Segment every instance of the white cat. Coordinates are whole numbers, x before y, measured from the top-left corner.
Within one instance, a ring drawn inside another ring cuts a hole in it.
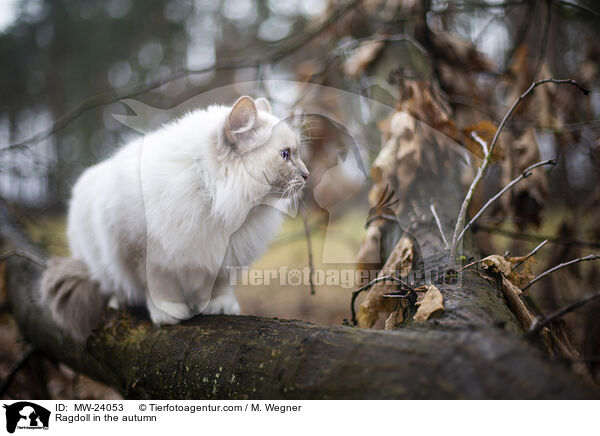
[[[197,110],[125,146],[112,157],[86,170],[74,186],[69,210],[67,234],[72,255],[71,268],[86,266],[92,279],[99,283],[99,292],[107,298],[112,297],[121,305],[146,305],[154,324],[172,324],[199,314],[239,314],[240,308],[232,289],[228,266],[247,266],[259,256],[278,229],[281,219],[280,211],[268,204],[296,201],[308,177],[308,171],[299,154],[299,137],[291,128],[272,114],[268,100],[243,96],[232,107],[211,106],[204,110]],[[42,283],[42,298],[51,305],[55,318],[71,329],[77,328],[70,320],[83,317],[80,300],[86,297],[60,294],[77,292],[77,286],[61,291],[56,288],[62,286],[60,264],[54,263],[45,274]]]

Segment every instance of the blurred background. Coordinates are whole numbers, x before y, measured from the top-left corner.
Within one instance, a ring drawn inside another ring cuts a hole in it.
[[[344,120],[360,120],[360,145],[337,125],[318,117],[306,120],[305,158],[312,175],[305,197],[316,269],[322,268],[325,238],[332,237],[327,246],[345,259],[343,268],[354,268],[353,261],[361,249],[368,214],[369,168],[378,153],[384,128],[381,114],[371,107],[340,107],[335,93],[312,101],[295,82],[314,82],[365,96],[399,109],[411,81],[431,83],[453,121],[452,133],[415,110],[410,114],[445,133],[460,146],[472,151],[461,133],[478,123],[498,124],[506,110],[534,79],[544,77],[572,78],[593,91],[587,98],[556,86],[540,91],[517,112],[503,139],[504,157],[493,166],[473,205],[475,211],[491,194],[536,160],[558,158],[557,166],[527,180],[481,219],[474,238],[481,254],[525,254],[544,239],[551,242],[537,257],[537,273],[566,260],[600,251],[599,125],[600,9],[595,1],[521,0],[492,1],[340,0],[0,0],[0,194],[34,240],[54,254],[69,254],[64,234],[66,212],[71,186],[85,168],[109,156],[128,139],[140,134],[118,122],[113,115],[133,115],[132,109],[118,100],[133,99],[160,110],[172,108],[212,89],[229,85],[219,96],[223,103],[233,102],[240,93],[234,84],[249,81],[255,84],[254,96],[266,96],[281,116],[299,114],[312,104],[326,105]],[[300,319],[322,324],[339,324],[349,317],[350,288],[323,284],[311,295],[307,286],[241,286],[237,292],[244,314]],[[2,398],[117,398],[119,394],[38,355],[32,356],[3,392]],[[538,305],[548,311],[597,288],[600,268],[591,261],[562,270],[531,292]],[[308,253],[301,218],[289,217],[267,253],[253,266],[258,269],[307,267]],[[600,360],[600,306],[591,304],[566,319],[590,365]],[[4,290],[0,281],[0,379],[4,379],[27,350],[4,303]],[[320,207],[313,190],[325,173],[356,150],[366,169],[361,178],[356,169],[342,167],[333,184],[320,186],[329,203],[345,202],[334,214]],[[269,80],[290,80],[286,87],[272,87]],[[473,168],[464,168],[466,187],[474,175]],[[472,152],[470,161],[479,164]]]

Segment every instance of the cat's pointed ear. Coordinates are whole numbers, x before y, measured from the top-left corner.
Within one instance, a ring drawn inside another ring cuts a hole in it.
[[[255,125],[257,120],[257,109],[254,100],[246,95],[238,99],[233,106],[226,123],[225,130],[227,136],[231,141],[235,141],[235,135],[242,134],[251,131]]]
[[[258,110],[259,110],[270,113],[272,112],[270,103],[267,99],[260,97],[255,100],[255,104]]]

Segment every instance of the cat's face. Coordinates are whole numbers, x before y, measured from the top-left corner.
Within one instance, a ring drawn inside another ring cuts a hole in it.
[[[296,196],[300,193],[308,178],[309,172],[300,155],[299,137],[288,125],[285,121],[280,120],[271,114],[270,105],[265,99],[254,100],[249,97],[241,97],[234,105],[229,115],[225,128],[225,135],[231,146],[242,161],[245,170],[255,180],[267,186],[269,192],[277,193],[284,197],[291,198]]]

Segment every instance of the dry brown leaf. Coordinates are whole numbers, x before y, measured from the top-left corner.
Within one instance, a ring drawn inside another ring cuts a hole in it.
[[[361,246],[357,255],[357,276],[361,271],[369,269],[367,265],[377,265],[381,266],[382,260],[380,250],[381,228],[384,223],[383,219],[382,220],[374,221],[367,229],[366,234],[361,244]],[[361,286],[367,283],[360,283]]]
[[[447,61],[460,67],[467,71],[492,71],[494,67],[493,63],[481,52],[477,50],[475,45],[461,38],[447,32],[439,31],[437,32],[431,32],[431,42],[436,48],[436,53],[443,54]]]
[[[414,322],[424,322],[433,317],[438,315],[445,310],[443,303],[443,296],[437,287],[432,284],[427,285],[427,290],[420,302],[417,302],[418,308],[413,318]]]
[[[539,227],[541,220],[541,212],[548,193],[548,186],[546,176],[543,169],[535,169],[529,177],[523,180],[512,189],[509,196],[503,199],[502,204],[506,211],[509,206],[516,218],[516,222],[519,228],[523,228],[528,223],[532,223]],[[541,160],[538,143],[534,132],[534,128],[532,127],[526,130],[517,140],[513,142],[514,151],[511,156],[512,162],[512,171],[504,176],[504,182],[506,183],[519,175],[525,169]]]
[[[448,136],[458,142],[460,142],[460,134],[451,118],[451,109],[442,95],[441,91],[427,83],[426,81],[418,79],[402,79],[399,85],[401,97],[400,104],[398,109],[408,113],[418,120],[425,123],[440,132]]]
[[[534,276],[532,270],[532,265],[536,263],[533,256],[532,256],[525,260],[524,257],[506,257],[499,255],[492,255],[485,258],[480,261],[486,269],[492,269],[492,271],[501,273],[504,277],[514,285],[519,288],[519,293],[521,288],[529,282]],[[523,265],[519,269],[513,270],[513,266],[524,259]]]
[[[385,43],[384,41],[366,41],[359,45],[359,46],[355,51],[352,56],[349,57],[344,64],[344,73],[351,78],[354,78],[361,74],[377,57],[382,48],[384,47]]]
[[[531,256],[523,261],[523,263],[519,270],[511,271],[511,274],[507,278],[514,284],[518,287],[522,288],[534,278],[532,267],[536,262],[533,256]],[[524,258],[508,258],[513,265],[522,260]]]
[[[388,294],[396,289],[396,285],[389,281],[385,281],[376,284],[371,287],[359,308],[357,316],[358,327],[369,328],[378,320],[380,313],[385,313],[386,316],[394,310],[397,302],[390,298],[383,298],[383,295]],[[398,242],[379,274],[378,277],[382,277],[392,274],[407,275],[413,267],[414,255],[412,239],[407,236],[403,236]]]
[[[404,316],[403,307],[400,307],[390,313],[389,317],[386,320],[384,326],[384,330],[394,330],[398,325],[402,324],[404,320]]]
[[[501,273],[505,276],[509,275],[511,271],[511,263],[507,259],[500,255],[491,255],[479,261],[484,265],[485,269],[492,269],[492,271]]]

